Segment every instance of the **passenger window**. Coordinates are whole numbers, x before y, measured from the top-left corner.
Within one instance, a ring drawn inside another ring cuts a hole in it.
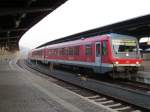
[[[77,47],[74,47],[74,55],[79,56],[79,46],[75,46]]]
[[[90,44],[91,45],[87,45],[85,46],[86,50],[86,56],[91,56],[92,54],[92,45]]]
[[[52,51],[53,50],[49,49],[48,54],[50,57],[52,55]]]
[[[106,55],[107,53],[107,43],[108,42],[104,41],[102,43],[102,55]]]
[[[59,52],[59,56],[62,56],[62,49],[60,47]]]
[[[65,48],[65,56],[69,55],[68,54],[68,48]]]
[[[65,48],[62,48],[62,56],[65,56]]]
[[[73,48],[71,46],[69,49],[69,55],[73,55]]]

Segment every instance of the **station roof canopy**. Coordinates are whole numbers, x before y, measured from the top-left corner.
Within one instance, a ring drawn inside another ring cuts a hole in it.
[[[42,47],[46,45],[59,43],[62,42],[64,42],[74,40],[82,38],[86,38],[92,36],[100,34],[115,33],[130,35],[137,37],[138,41],[141,37],[148,36],[150,36],[150,15],[146,15],[144,16],[135,18],[120,22],[105,26],[99,28],[93,29],[83,32],[82,32],[75,34],[65,37],[52,41],[51,41],[40,46],[37,48]]]
[[[15,50],[19,48],[18,45],[19,40],[24,33],[35,24],[48,14],[50,13],[66,1],[67,0],[1,0],[0,3],[0,48],[4,47],[8,49],[9,50]]]

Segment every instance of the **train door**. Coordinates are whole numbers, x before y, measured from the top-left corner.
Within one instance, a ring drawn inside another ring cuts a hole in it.
[[[95,45],[95,61],[96,65],[99,65],[100,67],[101,61],[101,54],[100,56],[101,52],[100,54],[101,45],[100,42],[96,42]]]
[[[108,41],[104,40],[102,42],[102,50],[101,55],[102,63],[104,64],[108,63],[108,55],[107,42]]]

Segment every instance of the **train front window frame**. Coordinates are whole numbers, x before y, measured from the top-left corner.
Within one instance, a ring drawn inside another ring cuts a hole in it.
[[[125,39],[113,39],[112,42],[113,51],[116,53],[132,52],[137,52],[138,50],[136,49],[138,49],[136,40],[132,39],[133,40]]]

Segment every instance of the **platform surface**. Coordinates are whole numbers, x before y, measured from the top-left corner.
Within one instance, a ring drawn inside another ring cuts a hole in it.
[[[17,66],[14,61],[1,61],[0,64],[0,112],[109,112],[109,111],[105,109],[91,103],[67,90],[51,82],[47,79],[45,79],[28,71],[22,69]]]

